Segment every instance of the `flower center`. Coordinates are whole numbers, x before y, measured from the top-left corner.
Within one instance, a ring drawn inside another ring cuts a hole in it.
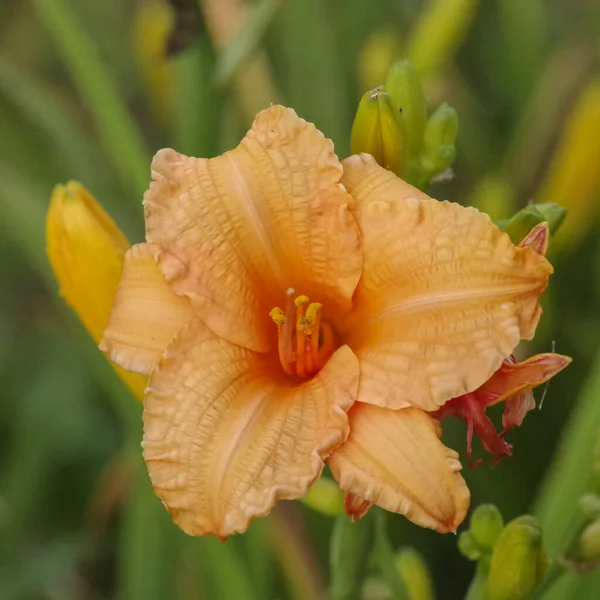
[[[270,316],[278,327],[278,353],[281,364],[285,372],[289,375],[296,375],[300,377],[308,377],[319,371],[325,364],[334,351],[334,337],[332,329],[328,323],[321,320],[321,314],[322,304],[310,302],[308,297],[303,295],[298,296],[294,299],[295,289],[289,288],[286,293],[286,307],[285,312],[277,306],[269,312]]]

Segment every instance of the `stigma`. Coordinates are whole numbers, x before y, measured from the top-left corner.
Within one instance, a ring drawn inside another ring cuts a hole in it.
[[[286,304],[285,311],[276,306],[269,314],[278,327],[278,351],[280,362],[284,371],[289,375],[296,375],[303,378],[312,376],[322,368],[333,352],[334,348],[333,332],[329,324],[321,320],[322,304],[315,302],[311,303],[308,297],[303,295],[295,297],[295,289],[289,288],[286,293]]]

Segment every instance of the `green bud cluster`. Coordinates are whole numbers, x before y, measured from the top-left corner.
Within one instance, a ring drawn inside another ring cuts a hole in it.
[[[497,225],[501,230],[506,232],[514,243],[517,244],[537,225],[542,222],[548,222],[550,233],[554,235],[563,221],[567,212],[565,208],[555,203],[539,203],[526,206],[509,219],[498,222]]]
[[[351,148],[354,154],[364,152],[371,154],[380,165],[420,188],[424,188],[436,177],[449,169],[453,163],[456,153],[454,145],[458,131],[458,117],[456,111],[444,102],[429,117],[420,79],[409,60],[401,60],[392,65],[387,75],[385,84],[364,94],[359,104],[352,129]]]
[[[478,596],[490,600],[525,600],[544,577],[548,562],[542,543],[542,532],[539,520],[533,516],[525,515],[512,520],[505,526],[499,510],[493,504],[485,504],[478,507],[471,517],[469,530],[460,534],[458,541],[459,551],[470,560],[478,561],[477,575],[473,585],[478,587]]]

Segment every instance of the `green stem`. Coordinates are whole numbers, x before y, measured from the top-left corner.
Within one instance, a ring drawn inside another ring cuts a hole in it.
[[[481,600],[484,598],[485,588],[489,572],[489,558],[483,558],[478,561],[475,573],[466,595],[465,600]]]
[[[410,600],[408,593],[397,568],[395,560],[395,556],[393,548],[386,531],[386,512],[380,509],[370,509],[374,512],[375,524],[375,540],[373,556],[375,561],[391,591],[394,600]]]
[[[41,20],[54,42],[82,98],[89,108],[100,140],[117,173],[121,179],[125,189],[131,193],[133,201],[139,204],[140,197],[147,188],[149,177],[149,155],[139,130],[121,98],[112,78],[102,61],[93,42],[82,27],[67,0],[34,0],[34,4]]]
[[[330,547],[330,558],[331,582],[329,596],[330,600],[360,600],[362,585],[366,573],[369,555],[372,547],[373,533],[373,522],[370,513],[358,522],[354,523],[344,514],[337,517],[331,538]]]

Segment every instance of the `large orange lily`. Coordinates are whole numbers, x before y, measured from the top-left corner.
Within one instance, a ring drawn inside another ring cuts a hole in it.
[[[382,168],[369,155],[351,156],[340,165],[330,140],[288,108],[274,106],[260,113],[238,148],[211,160],[190,158],[168,149],[157,153],[152,164],[153,183],[144,198],[147,242],[132,247],[126,257],[122,279],[101,347],[122,367],[150,375],[144,406],[144,455],[155,490],[184,532],[224,536],[245,531],[251,518],[266,515],[278,499],[301,497],[320,475],[326,460],[343,490],[439,531],[454,531],[465,515],[470,500],[456,452],[441,444],[439,422],[429,415],[449,400],[479,388],[500,366],[522,338],[532,338],[541,312],[537,299],[546,287],[552,265],[531,247],[518,248],[479,211],[432,199]]]

